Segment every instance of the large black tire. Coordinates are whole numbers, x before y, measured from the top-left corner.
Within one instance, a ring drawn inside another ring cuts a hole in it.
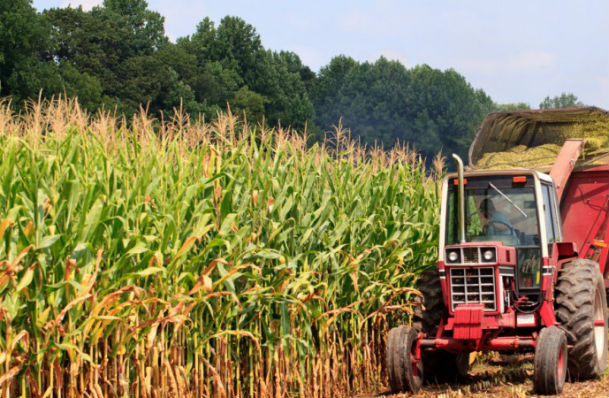
[[[557,320],[566,331],[569,348],[569,354],[568,369],[570,378],[577,380],[595,378],[600,376],[607,366],[608,354],[607,301],[603,278],[598,264],[592,260],[578,259],[563,265],[558,276],[556,288],[556,300],[555,305]],[[599,324],[603,321],[603,326]]]
[[[442,290],[438,271],[435,267],[434,269],[423,272],[420,276],[417,283],[417,289],[422,293],[423,298],[416,296],[414,302],[419,305],[414,306],[413,323],[413,327],[419,331],[426,333],[432,337],[436,332],[442,318],[448,313],[443,301]]]
[[[443,301],[442,291],[438,269],[433,269],[422,273],[418,281],[417,288],[423,294],[423,299],[417,297],[414,301],[422,305],[414,306],[413,323],[413,327],[418,331],[426,333],[428,336],[433,337],[437,331],[441,319],[447,315],[447,310]],[[456,354],[445,351],[422,351],[422,358],[426,381],[431,382],[450,382],[466,378],[469,370],[469,354]]]
[[[417,363],[414,361],[413,354],[418,334],[416,330],[404,326],[400,326],[391,329],[388,335],[386,347],[386,368],[390,387],[393,392],[410,392],[415,393],[421,388],[423,381],[423,365],[421,361]]]
[[[534,362],[534,388],[536,393],[552,395],[561,393],[565,382],[567,371],[568,354],[567,341],[564,331],[554,326],[542,329],[537,340]]]

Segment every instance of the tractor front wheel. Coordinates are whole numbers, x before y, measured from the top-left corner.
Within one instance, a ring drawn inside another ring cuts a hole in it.
[[[539,394],[543,394],[552,395],[561,393],[566,379],[568,357],[567,340],[564,331],[554,326],[542,329],[537,340],[534,361],[534,385],[535,391]]]
[[[415,393],[421,388],[423,381],[423,368],[421,359],[416,357],[415,351],[418,332],[415,330],[402,325],[391,329],[388,335],[386,347],[386,368],[390,387],[393,392],[410,392]]]

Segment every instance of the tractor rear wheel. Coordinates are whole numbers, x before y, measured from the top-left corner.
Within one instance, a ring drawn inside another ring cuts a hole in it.
[[[542,329],[537,340],[534,361],[534,389],[539,394],[545,394],[552,395],[561,393],[566,379],[568,354],[567,341],[564,331],[555,326]]]
[[[440,279],[438,269],[434,269],[423,272],[420,277],[417,284],[417,288],[422,294],[424,298],[416,297],[414,301],[420,305],[414,306],[413,326],[417,331],[426,333],[430,337],[434,337],[438,327],[443,317],[447,316],[447,310],[444,304]],[[430,382],[448,382],[466,378],[469,370],[469,354],[456,354],[445,351],[422,351],[423,364],[425,371],[426,380]]]
[[[557,320],[566,332],[569,349],[569,356],[568,367],[570,378],[577,379],[589,379],[599,377],[607,367],[608,351],[607,301],[603,278],[600,272],[599,265],[594,261],[583,259],[578,259],[562,265],[557,281],[555,307]]]
[[[410,392],[415,393],[421,388],[423,380],[423,363],[415,357],[415,351],[418,332],[415,330],[402,325],[391,329],[388,335],[386,347],[386,368],[390,387],[393,392]]]

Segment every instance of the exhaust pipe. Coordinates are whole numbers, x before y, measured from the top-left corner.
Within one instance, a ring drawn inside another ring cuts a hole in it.
[[[457,164],[458,182],[458,211],[459,233],[459,237],[460,243],[466,243],[465,230],[465,213],[464,190],[464,182],[463,178],[464,168],[462,159],[456,154],[452,154],[452,156],[455,160]]]

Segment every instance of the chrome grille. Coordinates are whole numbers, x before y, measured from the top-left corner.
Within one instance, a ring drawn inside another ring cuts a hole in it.
[[[480,262],[479,255],[479,248],[475,247],[476,248],[464,248],[462,249],[463,257],[463,263],[478,263]]]
[[[493,268],[487,268],[450,268],[450,287],[453,312],[459,304],[479,303],[484,305],[485,311],[496,311],[495,288],[495,276]]]

